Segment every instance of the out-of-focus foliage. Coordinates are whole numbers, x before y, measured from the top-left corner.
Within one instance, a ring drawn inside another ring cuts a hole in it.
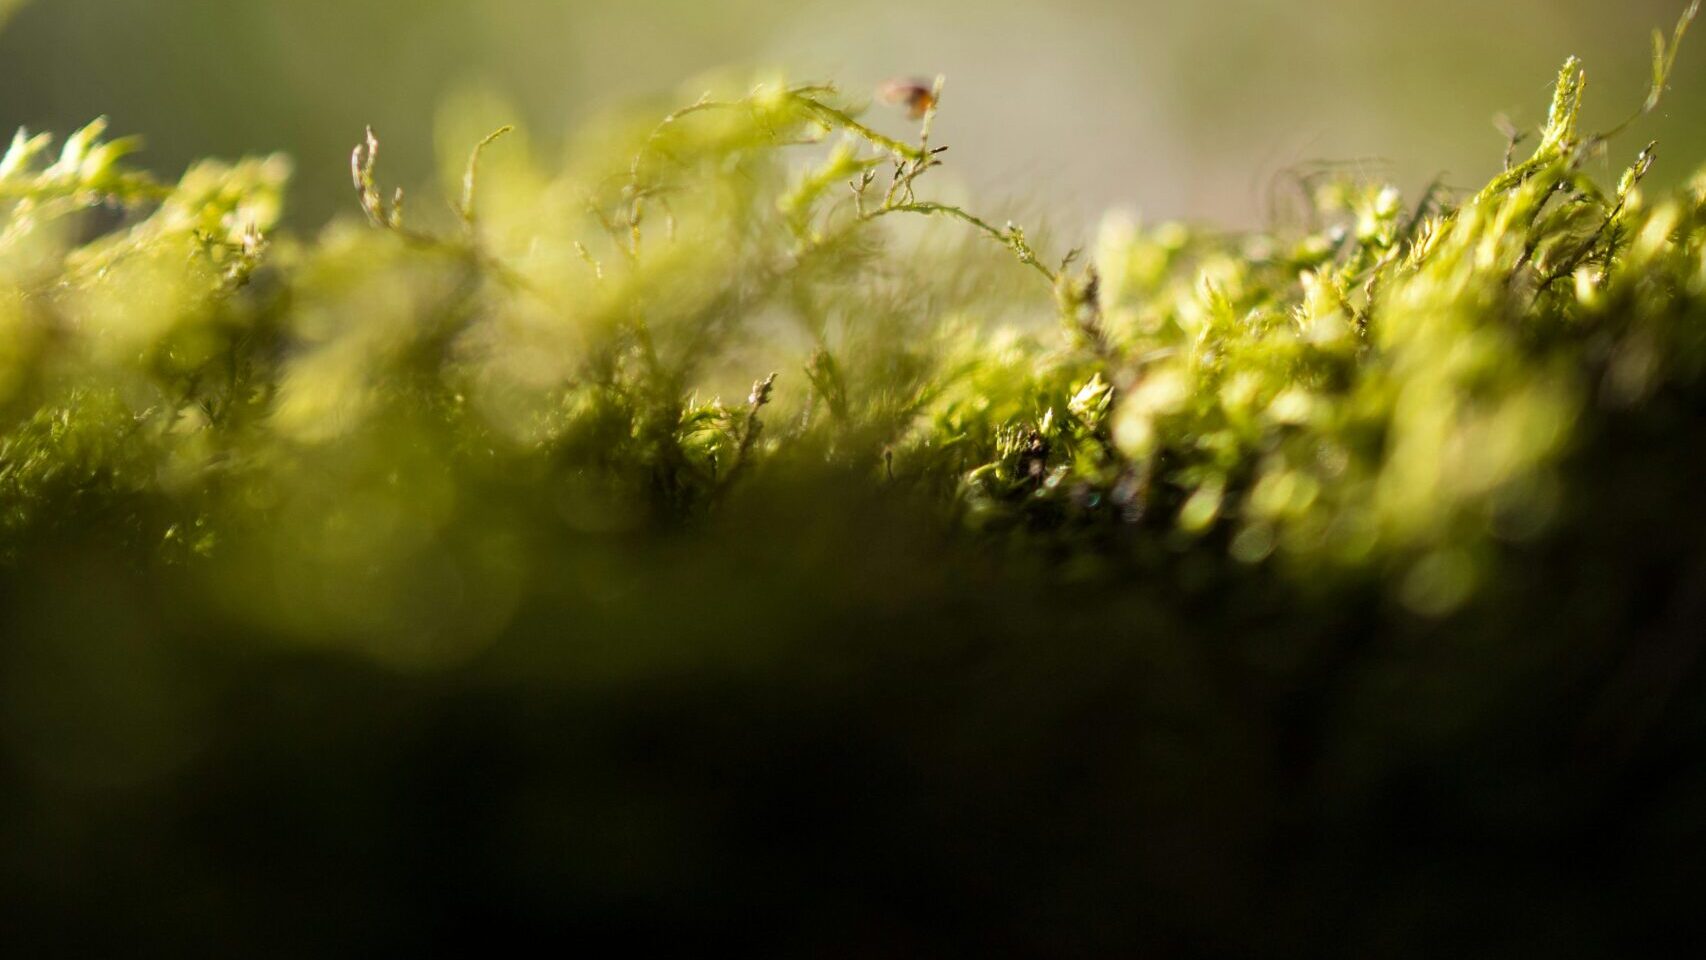
[[[1706,175],[1670,196],[1641,189],[1657,149],[1631,150],[1616,183],[1597,184],[1587,165],[1626,147],[1581,128],[1583,72],[1570,60],[1533,148],[1474,194],[1320,178],[1301,229],[1232,236],[1110,217],[1089,249],[1070,253],[932,196],[934,92],[911,141],[878,135],[834,89],[775,80],[725,85],[660,121],[619,120],[584,131],[564,168],[537,163],[521,130],[469,136],[445,210],[390,190],[371,132],[350,158],[360,212],[309,239],[276,231],[289,166],[278,158],[198,164],[173,185],[136,171],[98,123],[58,143],[21,133],[0,166],[0,564],[6,572],[6,816],[42,845],[124,835],[121,865],[43,868],[20,840],[15,904],[113,891],[170,860],[174,908],[195,911],[241,881],[285,901],[295,874],[230,870],[236,842],[193,812],[236,810],[281,862],[320,862],[257,825],[254,798],[301,795],[282,818],[312,839],[349,829],[370,877],[313,877],[320,920],[415,934],[451,888],[469,917],[541,919],[564,896],[614,930],[664,904],[688,925],[730,923],[759,881],[822,856],[878,872],[801,886],[798,934],[847,909],[866,936],[848,948],[959,944],[1035,926],[1033,943],[1199,948],[1305,943],[1342,919],[1377,954],[1413,898],[1463,896],[1445,879],[1379,863],[1447,837],[1470,875],[1488,844],[1603,831],[1608,810],[1634,809],[1625,855],[1644,864],[1699,821],[1689,780],[1642,808],[1619,792],[1644,743],[1698,750],[1696,727],[1658,722],[1694,663],[1701,552],[1693,502],[1706,404]],[[137,845],[124,828],[165,795],[184,805],[173,832]],[[444,853],[461,880],[414,842],[477,820],[494,835]],[[1552,708],[1567,716],[1586,771],[1553,762]],[[761,827],[793,816],[820,847],[767,847]],[[1155,822],[1183,830],[1185,858],[1166,841],[1101,840]],[[1346,919],[1332,908],[1365,878],[1389,897]],[[1278,890],[1301,901],[1278,929],[1249,919]],[[1132,872],[1160,894],[1110,927]],[[725,839],[751,861],[726,885],[709,883]],[[965,897],[944,919],[907,894],[946,886]],[[134,929],[172,929],[174,914],[126,910]],[[891,878],[870,851],[904,860],[918,842],[917,868]],[[645,743],[702,737],[646,767]],[[1654,92],[1663,90],[1675,40],[1660,37]],[[366,881],[397,894],[388,906],[349,893]],[[237,911],[223,917],[241,935],[267,926]],[[481,890],[482,869],[507,878],[514,891]],[[723,761],[759,779],[719,779]]]

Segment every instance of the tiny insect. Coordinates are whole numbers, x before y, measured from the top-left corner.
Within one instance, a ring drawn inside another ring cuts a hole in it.
[[[888,81],[878,91],[880,98],[886,103],[898,106],[904,105],[908,109],[910,118],[914,120],[922,119],[936,104],[937,97],[933,86],[921,80],[913,79],[897,79]]]

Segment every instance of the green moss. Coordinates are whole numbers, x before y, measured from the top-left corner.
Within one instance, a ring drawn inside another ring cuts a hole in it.
[[[591,133],[567,169],[548,171],[510,154],[499,177],[480,178],[481,154],[511,149],[494,135],[475,147],[443,228],[424,225],[383,187],[372,133],[351,160],[367,231],[340,223],[313,240],[274,235],[287,168],[279,159],[198,166],[172,187],[123,166],[133,141],[103,141],[100,123],[79,132],[53,158],[45,138],[20,134],[0,168],[8,209],[1,258],[8,349],[0,356],[7,513],[13,532],[67,509],[39,464],[77,463],[78,498],[146,492],[169,515],[126,530],[242,530],[265,541],[270,522],[251,505],[286,491],[317,506],[295,521],[311,530],[336,518],[314,515],[369,483],[375,512],[411,517],[417,506],[390,482],[400,436],[454,496],[421,537],[467,521],[480,470],[525,474],[548,501],[594,489],[644,528],[693,524],[761,473],[809,484],[811,462],[854,470],[874,492],[920,497],[982,538],[1043,538],[1068,554],[1204,550],[1234,565],[1274,564],[1305,577],[1391,578],[1395,593],[1420,612],[1445,613],[1467,601],[1503,545],[1545,534],[1567,493],[1559,470],[1597,410],[1638,405],[1697,375],[1704,187],[1650,199],[1639,187],[1656,154],[1643,149],[1614,188],[1594,184],[1584,167],[1615,147],[1577,128],[1585,74],[1570,60],[1534,152],[1470,196],[1437,189],[1408,202],[1391,186],[1330,179],[1314,183],[1312,230],[1236,237],[1108,219],[1088,253],[1049,260],[1020,229],[920,195],[944,155],[929,139],[940,88],[912,144],[874,134],[830,87],[763,82],[745,93],[709,94],[653,126],[619,123]],[[77,400],[95,390],[127,410],[125,455],[164,464],[151,479],[122,471],[116,441],[69,447],[30,425],[65,421],[89,436],[114,429]],[[357,526],[328,548],[328,565],[389,563],[373,529]],[[1653,108],[1674,57],[1674,42],[1657,42]],[[292,467],[322,461],[362,465],[369,478]],[[983,254],[991,240],[1040,281]],[[527,528],[560,521],[513,512],[501,521]]]
[[[940,145],[879,137],[834,89],[773,82],[708,94],[659,123],[623,117],[585,132],[562,167],[540,165],[517,136],[485,139],[444,174],[457,196],[435,212],[387,188],[374,135],[353,152],[354,215],[309,238],[276,230],[289,168],[278,158],[198,165],[173,186],[137,171],[97,124],[61,147],[21,134],[0,169],[0,735],[6,907],[26,920],[115,912],[74,928],[157,941],[231,942],[276,929],[272,905],[288,900],[387,948],[454,924],[629,932],[663,914],[712,932],[782,902],[777,931],[815,944],[846,915],[880,954],[998,942],[998,950],[1316,955],[1323,931],[1380,954],[1422,917],[1514,901],[1507,948],[1537,931],[1595,948],[1694,898],[1701,785],[1698,673],[1706,435],[1706,173],[1668,196],[1642,189],[1657,149],[1628,150],[1614,185],[1587,172],[1625,147],[1579,128],[1584,76],[1570,60],[1534,150],[1471,192],[1317,178],[1303,226],[1244,236],[1109,217],[1080,252],[933,195]],[[1606,892],[1532,857],[1586,838]],[[1673,59],[1675,39],[1658,43],[1653,108]]]

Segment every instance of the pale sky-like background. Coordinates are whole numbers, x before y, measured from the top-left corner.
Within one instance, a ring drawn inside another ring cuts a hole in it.
[[[491,124],[519,120],[544,145],[596,112],[646,97],[692,99],[692,77],[717,67],[780,67],[798,79],[832,79],[861,94],[891,76],[947,74],[950,86],[937,140],[952,145],[951,170],[986,206],[1048,207],[1062,227],[1081,230],[1106,208],[1125,208],[1153,221],[1180,217],[1231,227],[1260,225],[1275,178],[1309,160],[1357,160],[1412,187],[1442,173],[1451,184],[1471,187],[1495,170],[1504,146],[1490,120],[1501,111],[1527,128],[1541,121],[1555,70],[1567,54],[1580,54],[1589,68],[1589,122],[1608,127],[1640,102],[1648,73],[1650,30],[1673,25],[1684,0],[1316,0],[1307,4],[1269,0],[913,0],[905,3],[793,0],[32,0],[0,32],[0,125],[67,130],[100,113],[149,139],[148,165],[172,173],[196,155],[285,150],[298,161],[297,222],[307,226],[349,206],[346,155],[367,122],[382,130],[392,176],[425,180],[434,163],[433,118],[444,98],[473,86],[498,91],[515,105]],[[1611,149],[1619,165],[1652,137],[1661,140],[1658,179],[1675,182],[1706,162],[1706,23],[1684,48],[1668,104]],[[875,113],[880,124],[899,132],[907,126],[894,113]]]

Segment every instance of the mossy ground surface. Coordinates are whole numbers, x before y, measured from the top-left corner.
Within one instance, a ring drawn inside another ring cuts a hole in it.
[[[1657,148],[1628,150],[1614,183],[1587,173],[1625,142],[1578,129],[1584,74],[1569,62],[1545,125],[1483,190],[1404,197],[1389,186],[1311,176],[1297,225],[1254,236],[1110,219],[1080,252],[935,197],[934,88],[913,141],[883,138],[834,89],[769,81],[711,93],[662,121],[618,121],[585,132],[563,166],[537,163],[519,131],[480,143],[438,217],[386,189],[372,134],[351,158],[362,222],[299,238],[275,231],[290,166],[279,158],[204,163],[170,184],[128,166],[132,145],[93,126],[58,144],[20,134],[0,174],[0,925],[38,952],[132,944],[265,953],[389,953],[516,936],[757,939],[775,953],[1426,955],[1450,941],[1521,955],[1626,955],[1688,924],[1702,876],[1706,512],[1706,177],[1666,197],[1642,191]],[[1676,40],[1660,38],[1654,89],[1662,91]]]

